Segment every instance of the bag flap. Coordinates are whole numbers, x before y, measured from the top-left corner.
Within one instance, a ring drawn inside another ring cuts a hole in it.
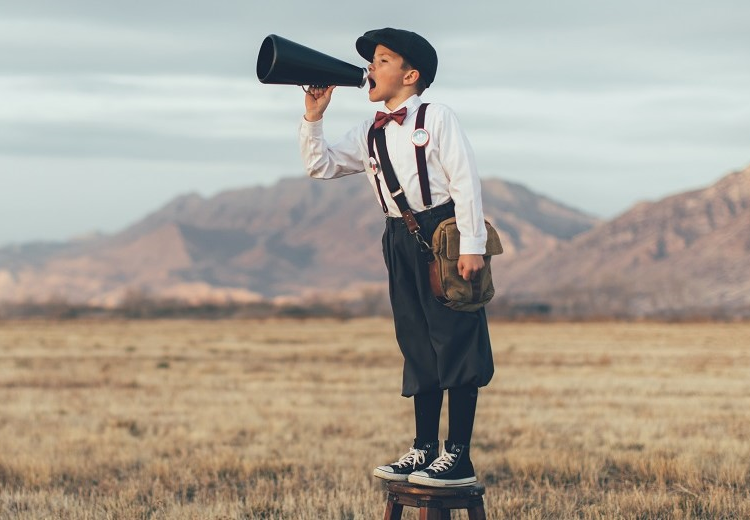
[[[460,234],[456,224],[455,217],[453,217],[441,222],[436,232],[436,236],[440,235],[442,243],[435,244],[435,251],[437,252],[445,248],[446,257],[450,260],[458,260],[460,253]],[[502,254],[503,250],[499,236],[497,232],[489,222],[485,221],[487,233],[486,251],[485,256]]]
[[[503,248],[499,236],[497,232],[494,228],[489,222],[485,221],[487,231],[487,235],[486,250],[485,255],[498,255],[503,253]]]
[[[442,231],[441,235],[443,238],[443,244],[440,245],[444,247],[446,257],[450,260],[457,260],[459,256],[460,246],[460,234],[457,227],[455,217],[452,217],[440,223],[440,227]]]

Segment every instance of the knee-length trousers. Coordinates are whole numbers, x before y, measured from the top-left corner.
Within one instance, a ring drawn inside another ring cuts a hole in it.
[[[480,387],[487,385],[494,374],[494,367],[486,315],[484,308],[474,312],[454,311],[436,300],[430,289],[428,264],[414,236],[410,234],[402,218],[388,217],[382,239],[383,253],[389,276],[389,292],[394,319],[397,341],[404,358],[402,395],[407,397],[419,393],[468,385]],[[429,244],[438,223],[453,215],[453,202],[415,214],[422,235]]]

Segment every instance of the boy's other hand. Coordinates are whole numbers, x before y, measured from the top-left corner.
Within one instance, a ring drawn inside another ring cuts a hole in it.
[[[483,255],[477,254],[466,254],[461,256],[460,254],[457,265],[459,275],[466,281],[472,280],[476,275],[484,266]]]
[[[318,87],[309,87],[305,95],[305,106],[306,108],[305,119],[310,122],[314,122],[322,119],[323,115],[331,100],[333,90],[335,89],[335,86],[330,86],[326,88]]]

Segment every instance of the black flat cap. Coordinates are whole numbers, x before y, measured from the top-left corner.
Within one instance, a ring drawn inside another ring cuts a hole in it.
[[[434,81],[438,63],[437,53],[430,43],[423,37],[413,32],[399,29],[384,28],[382,29],[368,31],[356,40],[356,48],[359,54],[369,62],[372,62],[376,46],[380,44],[399,54],[417,70],[428,86]]]

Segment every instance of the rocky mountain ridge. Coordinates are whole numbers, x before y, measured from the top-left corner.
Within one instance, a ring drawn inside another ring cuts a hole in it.
[[[292,299],[312,293],[346,293],[353,297],[364,288],[383,285],[386,278],[380,243],[384,218],[369,184],[357,176],[330,182],[303,178],[285,179],[272,186],[231,190],[207,199],[194,194],[179,197],[119,233],[80,242],[51,245],[30,245],[0,250],[0,300],[19,301],[54,297],[96,305],[117,305],[132,289],[144,290],[156,297],[178,298],[190,301],[246,302],[272,298]],[[597,223],[596,219],[536,194],[519,185],[495,179],[484,180],[484,202],[486,215],[498,225],[508,259],[525,250],[548,250],[561,240],[567,240]]]
[[[750,167],[727,175],[709,187],[674,195],[655,202],[640,203],[621,215],[559,245],[552,254],[534,258],[519,258],[510,268],[505,281],[507,293],[517,299],[544,300],[558,307],[589,307],[605,314],[642,315],[667,314],[674,311],[699,313],[712,308],[750,308]]]
[[[207,199],[194,194],[177,198],[119,233],[60,244],[29,244],[0,249],[0,301],[41,301],[53,297],[93,305],[116,306],[135,289],[158,298],[173,298],[192,303],[215,302],[301,301],[324,297],[355,300],[375,291],[384,292],[386,276],[380,248],[383,216],[369,184],[357,176],[329,182],[303,178],[285,179],[272,186],[231,190]],[[734,315],[750,314],[750,167],[725,176],[711,186],[639,204],[606,223],[515,184],[492,178],[483,181],[484,213],[497,227],[506,252],[492,261],[498,296],[492,305],[539,305],[558,316],[669,316],[682,313],[709,314],[713,308]]]

